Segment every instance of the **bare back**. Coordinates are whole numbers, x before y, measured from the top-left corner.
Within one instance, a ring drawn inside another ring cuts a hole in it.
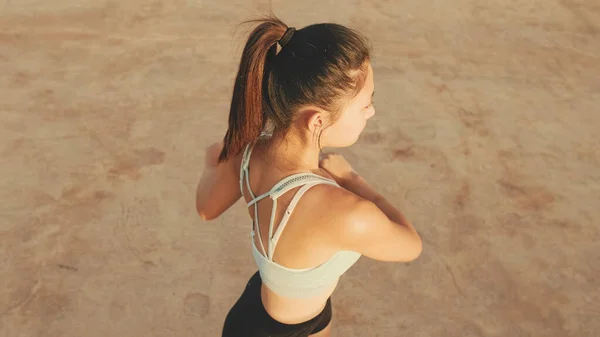
[[[284,267],[294,269],[308,269],[321,265],[330,259],[339,249],[336,244],[335,233],[328,224],[332,222],[335,215],[331,211],[331,203],[327,197],[338,187],[325,185],[318,185],[307,191],[299,201],[289,219],[286,226],[278,240],[277,247],[272,256],[274,262]],[[303,322],[317,315],[324,307],[327,300],[336,287],[337,283],[323,294],[309,298],[291,298],[278,295],[263,284],[261,291],[263,303],[268,313],[275,319],[283,323],[292,324]],[[260,195],[269,191],[280,181],[290,175],[299,172],[283,172],[266,160],[264,144],[259,141],[255,146],[249,161],[248,179],[252,193],[248,190],[247,185],[243,183],[243,197],[248,204],[252,199],[252,195]],[[269,197],[258,201],[258,230],[261,234],[254,236],[254,243],[260,253],[266,256],[263,247],[268,247],[269,234],[269,224],[272,216],[273,202]],[[297,187],[280,196],[277,200],[277,206],[273,217],[274,225],[273,232],[275,232],[295,193],[301,187]],[[311,172],[330,179],[328,174],[319,170]],[[253,208],[248,208],[249,214],[254,221],[255,217]]]

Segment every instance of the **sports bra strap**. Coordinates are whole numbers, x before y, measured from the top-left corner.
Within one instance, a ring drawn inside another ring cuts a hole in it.
[[[247,189],[252,197],[251,201],[247,203],[247,207],[254,206],[254,219],[253,223],[252,236],[254,236],[254,228],[257,230],[261,247],[267,259],[272,260],[275,247],[283,230],[286,226],[290,216],[303,194],[310,188],[319,184],[327,184],[340,187],[335,181],[313,173],[309,173],[305,172],[293,174],[281,180],[276,184],[267,192],[257,197],[255,197],[250,186],[249,177],[249,163],[253,147],[253,143],[249,143],[246,147],[243,154],[240,170],[240,190],[243,196],[244,191],[242,182],[246,179]],[[258,208],[256,203],[269,196],[273,201],[269,225],[267,245],[267,251],[260,238],[260,229],[258,219]],[[273,233],[276,209],[277,209],[277,199],[281,196],[292,189],[302,186],[294,195],[282,218],[276,231]]]
[[[271,219],[269,230],[268,254],[267,258],[272,261],[277,243],[282,233],[286,226],[290,216],[300,199],[304,194],[307,191],[314,186],[321,184],[328,184],[335,185],[325,180],[315,180],[309,183],[304,183],[304,186],[297,191],[292,199],[283,216],[275,233],[272,236],[271,234],[273,230],[273,217],[275,213],[273,212]],[[274,200],[273,210],[275,210],[276,200]]]
[[[244,193],[243,188],[244,172],[248,177],[248,171],[249,161],[253,147],[252,148],[252,143],[249,143],[246,147],[243,156],[242,155],[242,160],[240,168],[240,191],[243,196]],[[250,187],[249,181],[250,180],[246,179],[247,185],[248,190],[252,198],[256,198],[255,197]]]
[[[338,186],[336,182],[330,179],[311,173],[298,173],[287,177],[283,179],[278,183],[269,191],[259,196],[252,199],[247,205],[248,207],[263,199],[269,195],[274,201],[280,196],[284,194],[288,191],[299,186],[313,182],[326,183],[333,185]]]
[[[246,147],[244,153],[242,162],[242,166],[244,170],[248,169],[249,161],[253,148],[252,143],[248,143]]]

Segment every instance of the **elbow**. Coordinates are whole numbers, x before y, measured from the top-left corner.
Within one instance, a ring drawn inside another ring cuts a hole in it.
[[[195,203],[196,212],[203,221],[208,221],[212,220],[217,217],[213,213],[215,212],[210,212],[210,208],[208,204],[202,196],[197,192]]]
[[[204,213],[202,212],[198,212],[198,214],[201,219],[201,220],[205,221],[209,221],[210,220],[208,216]]]
[[[196,209],[197,213],[202,220],[205,221],[209,221],[214,220],[217,216],[209,212],[200,205],[197,202],[196,207]]]
[[[203,221],[209,221],[213,220],[217,218],[218,217],[205,212],[198,211],[198,214]]]
[[[418,259],[420,256],[422,252],[423,248],[423,244],[421,238],[417,235],[415,241],[413,245],[414,245],[410,255],[406,260],[406,262],[410,262]]]
[[[420,257],[421,253],[422,253],[423,247],[422,241],[419,237],[418,240],[418,242],[416,244],[415,255],[413,259],[414,260],[415,260]]]

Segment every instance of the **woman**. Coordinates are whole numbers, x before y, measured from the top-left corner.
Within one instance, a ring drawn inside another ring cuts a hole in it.
[[[333,153],[320,155],[323,147],[347,147],[355,143],[367,122],[375,113],[372,101],[374,91],[373,70],[370,63],[370,51],[365,39],[351,29],[335,24],[315,24],[296,31],[273,16],[262,20],[250,35],[244,49],[234,87],[227,132],[223,141],[210,146],[206,153],[206,168],[197,190],[197,211],[204,220],[215,219],[243,196],[253,223],[250,232],[253,254],[258,270],[251,278],[241,296],[226,317],[222,337],[295,336],[330,336],[332,312],[330,297],[336,287],[339,277],[363,255],[380,261],[409,261],[417,258],[421,251],[421,240],[413,226],[402,214],[358,175],[341,155]]]

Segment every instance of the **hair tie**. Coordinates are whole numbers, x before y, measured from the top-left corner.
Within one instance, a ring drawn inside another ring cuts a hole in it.
[[[286,31],[283,35],[279,40],[278,42],[282,48],[290,41],[296,30],[294,27],[288,27]]]

